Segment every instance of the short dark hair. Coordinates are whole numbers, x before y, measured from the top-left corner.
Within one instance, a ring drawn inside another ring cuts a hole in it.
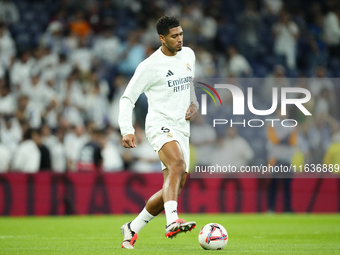
[[[180,26],[180,22],[179,21],[176,17],[172,16],[163,16],[157,21],[156,26],[156,28],[159,35],[167,36],[170,32],[169,30],[172,28]]]

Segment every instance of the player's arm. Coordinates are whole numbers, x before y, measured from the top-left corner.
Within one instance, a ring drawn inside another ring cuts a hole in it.
[[[191,104],[187,110],[186,113],[185,119],[191,121],[193,121],[196,117],[198,113],[198,103],[197,105],[193,103],[191,103]]]
[[[190,87],[190,100],[191,104],[190,105],[186,112],[185,119],[191,121],[193,121],[196,117],[198,113],[199,106],[196,95],[193,82],[191,82]],[[194,68],[193,72],[195,69],[195,65],[194,64]]]
[[[135,103],[131,102],[129,98],[123,95],[120,101],[119,110],[119,123],[121,131],[122,137],[122,145],[126,148],[132,148],[136,147],[134,131],[134,129],[132,125],[132,114]]]
[[[196,117],[198,113],[199,106],[196,95],[194,87],[194,84],[193,79],[190,84],[190,105],[186,112],[185,119],[191,121],[193,121]],[[192,73],[195,74],[195,64],[196,58],[194,52],[190,49],[192,56],[193,60]],[[193,76],[194,78],[194,75]]]
[[[122,145],[126,148],[133,148],[137,147],[136,144],[136,139],[134,134],[127,134],[122,137]]]
[[[135,73],[131,79],[125,91],[120,100],[119,109],[119,124],[121,132],[122,138],[122,145],[126,148],[132,148],[136,147],[136,139],[134,133],[135,131],[133,127],[132,119],[132,115],[135,104],[141,93],[143,93],[148,83],[148,74],[140,64],[137,68]]]

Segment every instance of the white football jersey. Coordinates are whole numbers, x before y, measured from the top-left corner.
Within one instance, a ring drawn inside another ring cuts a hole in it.
[[[132,111],[139,96],[144,92],[148,99],[148,103],[149,107],[145,127],[147,137],[164,128],[172,128],[184,133],[187,136],[189,136],[189,121],[185,120],[186,112],[192,101],[197,107],[198,105],[193,87],[193,83],[195,68],[195,56],[193,51],[189,47],[184,47],[174,56],[167,56],[163,54],[160,48],[138,66],[123,95],[120,100],[119,123],[122,135],[133,134],[134,130],[132,124]]]

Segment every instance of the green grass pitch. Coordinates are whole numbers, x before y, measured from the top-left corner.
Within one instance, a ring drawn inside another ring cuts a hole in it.
[[[133,219],[135,215],[90,216],[28,217],[11,218],[7,217],[0,218],[0,255],[15,254],[32,254],[36,255],[61,254],[83,255],[90,254],[160,254],[209,254],[213,253],[246,254],[340,254],[340,215],[334,214],[319,215],[291,214],[193,214],[185,215],[181,214],[184,219],[197,221],[197,227],[193,231],[182,234],[172,240],[164,237],[165,224],[165,216],[161,215],[152,220],[140,233],[134,250],[123,250],[121,246],[122,236],[119,231],[122,224]],[[202,249],[198,242],[198,234],[201,227],[210,222],[220,223],[228,230],[229,241],[226,247],[220,251],[207,251]]]

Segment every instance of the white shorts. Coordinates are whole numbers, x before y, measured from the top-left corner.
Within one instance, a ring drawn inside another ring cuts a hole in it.
[[[147,138],[154,150],[157,152],[162,148],[165,143],[172,141],[177,141],[179,144],[183,154],[186,165],[186,172],[188,172],[189,168],[189,137],[184,135],[183,133],[170,128],[163,128],[163,130],[156,130],[155,132],[151,132],[151,133]],[[162,170],[163,170],[167,167],[161,162],[162,166]]]

